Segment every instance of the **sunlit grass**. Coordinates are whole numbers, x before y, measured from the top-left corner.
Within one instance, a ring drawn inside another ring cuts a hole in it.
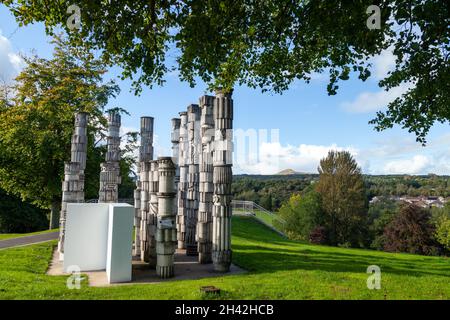
[[[81,290],[70,290],[66,288],[66,276],[49,276],[45,274],[56,241],[24,247],[7,249],[0,251],[0,299],[204,299],[199,290],[201,286],[213,285],[221,289],[220,299],[450,299],[450,262],[448,258],[423,256],[406,254],[394,254],[376,251],[330,247],[307,244],[286,240],[251,217],[237,217],[233,218],[233,262],[250,272],[244,274],[194,280],[173,281],[155,284],[133,285],[124,285],[105,288],[92,288],[83,280]],[[368,290],[366,283],[367,277],[366,270],[369,265],[379,265],[382,272],[381,290]]]

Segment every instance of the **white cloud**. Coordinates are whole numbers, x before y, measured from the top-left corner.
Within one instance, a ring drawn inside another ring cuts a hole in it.
[[[384,78],[388,75],[389,71],[393,70],[395,66],[395,61],[396,57],[393,53],[392,48],[387,48],[389,49],[384,50],[377,56],[376,56],[372,59],[372,63],[374,67],[373,70],[373,74],[377,80],[380,80]]]
[[[298,146],[286,145],[285,147],[278,142],[273,143],[261,143],[259,146],[257,161],[239,161],[234,163],[237,173],[262,174],[274,174],[286,168],[301,172],[309,172],[316,173],[320,160],[326,156],[330,150],[347,150],[357,157],[358,151],[352,147],[340,147],[334,144],[328,146],[322,145],[312,145],[302,144]]]
[[[404,84],[387,91],[382,90],[377,92],[362,92],[356,97],[354,101],[348,102],[343,102],[341,106],[345,111],[353,113],[364,113],[377,111],[385,109],[389,103],[399,97],[403,94],[407,92],[411,85]]]
[[[387,174],[417,174],[424,173],[424,170],[432,165],[432,161],[430,157],[422,155],[416,155],[411,158],[407,159],[403,159],[390,161],[385,164],[383,171]]]
[[[12,46],[9,40],[4,35],[3,37],[2,33],[0,29],[0,80],[6,81],[8,82],[12,80],[20,71],[24,67],[24,62],[22,58],[18,54],[13,51]]]

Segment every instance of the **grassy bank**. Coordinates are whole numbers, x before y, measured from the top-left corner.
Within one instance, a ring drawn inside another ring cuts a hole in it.
[[[213,285],[222,289],[220,299],[450,299],[450,260],[446,258],[403,254],[395,254],[366,250],[349,249],[312,245],[286,240],[251,217],[233,217],[233,262],[250,272],[244,274],[197,280],[174,281],[155,284],[131,285],[124,285],[105,288],[91,288],[83,280],[81,290],[70,290],[66,288],[66,276],[49,276],[45,274],[55,241],[31,246],[1,250],[0,255],[0,299],[200,299],[205,298],[199,291],[200,286]],[[378,265],[382,272],[381,290],[368,290],[366,284],[367,277],[366,270],[369,265]]]

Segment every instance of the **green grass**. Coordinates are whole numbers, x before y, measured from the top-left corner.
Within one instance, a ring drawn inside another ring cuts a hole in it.
[[[57,229],[53,229],[51,230],[47,230],[30,233],[5,233],[0,233],[0,240],[5,240],[9,239],[22,237],[36,235],[54,232],[59,230]]]
[[[55,241],[24,247],[7,249],[0,251],[0,299],[200,299],[205,298],[199,291],[200,286],[213,285],[222,289],[220,299],[450,299],[450,262],[448,258],[401,254],[393,254],[375,251],[339,248],[313,245],[286,240],[251,217],[237,217],[233,218],[233,261],[250,272],[243,274],[196,280],[186,280],[152,284],[115,286],[107,288],[94,288],[87,286],[85,279],[80,290],[70,290],[66,288],[66,276],[49,276],[45,275]],[[366,270],[368,266],[374,264],[381,267],[382,275],[381,290],[368,290],[366,286],[367,275]]]

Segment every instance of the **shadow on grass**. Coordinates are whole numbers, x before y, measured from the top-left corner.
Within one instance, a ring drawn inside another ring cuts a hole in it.
[[[251,218],[245,217],[238,217],[239,221],[233,225],[233,236],[238,237],[237,241],[232,245],[234,262],[247,270],[259,273],[263,273],[301,269],[306,270],[318,270],[332,272],[366,273],[367,267],[371,265],[378,265],[383,272],[402,275],[415,276],[424,276],[428,275],[450,277],[450,260],[442,258],[391,254],[375,251],[357,252],[341,252],[348,249],[333,247],[307,245],[297,242],[286,240],[277,234]]]

